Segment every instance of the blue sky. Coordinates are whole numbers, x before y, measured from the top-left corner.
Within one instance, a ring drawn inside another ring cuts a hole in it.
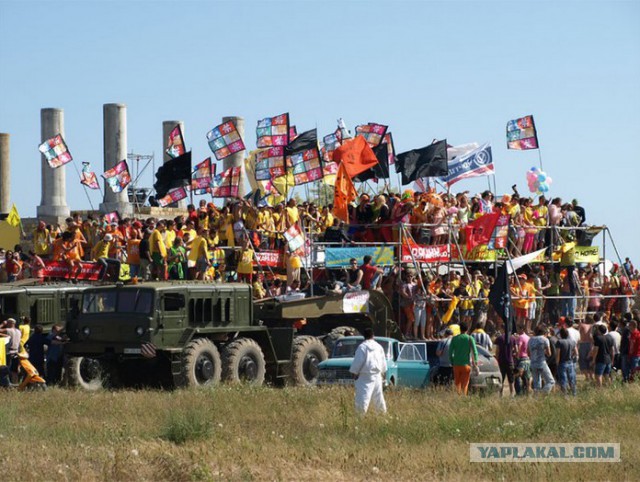
[[[568,200],[578,198],[591,222],[610,226],[621,255],[640,261],[637,191],[640,174],[637,141],[640,129],[640,1],[581,2],[279,1],[154,1],[71,1],[41,2],[0,0],[0,132],[11,133],[12,197],[22,216],[33,216],[40,201],[40,108],[63,107],[67,142],[77,162],[88,161],[101,173],[103,160],[102,104],[119,101],[128,105],[128,148],[137,152],[162,154],[162,120],[179,119],[185,122],[185,137],[196,162],[210,155],[204,134],[227,114],[246,117],[248,147],[255,148],[254,125],[259,118],[289,111],[300,132],[317,126],[321,136],[332,131],[339,116],[351,127],[368,121],[389,124],[398,152],[427,145],[433,138],[446,138],[450,144],[490,141],[493,147],[498,194],[507,193],[514,182],[526,193],[525,171],[538,163],[537,151],[519,152],[506,150],[504,130],[507,120],[531,113],[535,116],[545,171],[553,178],[551,194]],[[67,200],[72,209],[89,208],[73,167],[67,166]],[[453,190],[485,190],[486,178],[455,184]],[[94,205],[100,203],[99,194],[91,192]],[[152,184],[150,172],[144,184]]]

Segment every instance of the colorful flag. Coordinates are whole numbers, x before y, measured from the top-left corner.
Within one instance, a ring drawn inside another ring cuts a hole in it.
[[[221,160],[238,152],[245,150],[245,146],[241,137],[233,121],[228,121],[216,127],[207,133],[207,138],[209,145],[217,160]]]
[[[382,143],[383,144],[387,144],[388,146],[388,165],[390,166],[394,164],[396,155],[395,154],[395,149],[391,132],[387,132],[384,137]]]
[[[12,204],[12,207],[6,219],[6,221],[9,225],[13,227],[17,227],[21,225],[21,219],[18,212],[17,208],[15,204]]]
[[[91,171],[90,162],[82,162],[83,167],[81,173],[81,183],[91,189],[95,189],[96,190],[100,189],[98,181],[95,172]]]
[[[178,157],[182,155],[186,152],[183,136],[180,125],[178,123],[171,131],[168,138],[167,145],[166,153],[172,158]]]
[[[406,185],[419,178],[428,177],[442,177],[448,175],[448,166],[446,149],[447,145],[446,140],[442,140],[425,147],[398,154],[395,165],[396,167],[396,172],[400,172],[402,176],[402,184]]]
[[[210,191],[213,176],[215,175],[215,165],[212,165],[211,159],[210,157],[195,166],[192,176],[190,188],[193,193],[199,195],[204,194]],[[169,191],[166,197],[177,188]]]
[[[179,201],[187,197],[186,189],[184,187],[175,188],[170,190],[167,195],[157,200],[160,207],[165,207],[171,204]]]
[[[294,224],[288,229],[284,232],[284,236],[288,244],[288,249],[292,254],[303,255],[305,254],[305,237],[298,224]]]
[[[345,166],[344,163],[340,163],[336,177],[335,183],[333,215],[347,224],[349,221],[349,204],[357,198],[357,191]]]
[[[44,156],[51,168],[55,168],[59,167],[71,161],[72,157],[61,135],[59,134],[44,142],[39,146],[39,150]]]
[[[317,141],[317,129],[312,129],[301,134],[285,148],[286,163],[287,167],[292,169],[295,184],[299,185],[320,180],[323,175],[322,166]]]
[[[212,197],[216,197],[225,198],[230,197],[234,198],[238,196],[239,187],[241,176],[242,166],[238,166],[236,167],[231,167],[214,177],[211,193]]]
[[[256,156],[255,173],[256,181],[267,180],[282,176],[285,174],[285,147],[278,146],[259,151]]]
[[[266,118],[258,121],[256,130],[257,138],[257,147],[262,148],[266,147],[285,146],[289,143],[289,114],[285,113],[275,117]]]
[[[523,150],[537,149],[539,147],[538,143],[537,132],[535,126],[534,120],[532,115],[521,118],[515,119],[508,122],[506,128],[507,145],[508,149]]]
[[[388,126],[378,124],[374,123],[369,123],[366,125],[356,126],[356,136],[359,135],[363,136],[371,148],[378,146],[383,140],[387,130]]]
[[[496,173],[494,167],[492,160],[492,152],[490,144],[487,143],[463,156],[458,156],[452,161],[448,162],[448,175],[442,178],[448,187],[463,179],[487,175]]]
[[[131,181],[131,179],[126,160],[121,161],[112,168],[103,173],[102,176],[110,187],[114,193],[120,193]]]
[[[376,165],[379,161],[373,151],[366,141],[363,136],[358,135],[354,138],[346,141],[338,148],[334,151],[334,161],[343,163],[344,167],[350,178],[352,178]]]
[[[114,212],[106,213],[104,216],[105,222],[106,220],[109,224],[116,223],[117,223],[120,219],[119,215],[117,211],[112,211]]]
[[[340,147],[341,143],[339,139],[339,130],[336,130],[336,132],[324,136],[320,146],[322,158],[325,163],[333,161],[333,154],[336,149]]]
[[[289,131],[289,142],[290,142],[296,139],[298,135],[296,126],[290,126]]]

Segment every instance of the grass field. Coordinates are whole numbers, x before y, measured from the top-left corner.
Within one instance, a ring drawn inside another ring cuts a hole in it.
[[[353,414],[353,389],[277,389],[222,386],[213,390],[164,392],[156,391],[85,392],[53,389],[43,393],[0,392],[0,442],[2,473],[10,480],[459,480],[551,480],[640,480],[640,386],[617,386],[602,390],[585,390],[573,399],[556,394],[542,399],[501,399],[496,396],[475,396],[464,399],[443,391],[399,391],[386,394],[390,412],[386,417],[370,415],[362,419]],[[469,463],[469,442],[621,442],[622,463],[529,463],[523,464]]]

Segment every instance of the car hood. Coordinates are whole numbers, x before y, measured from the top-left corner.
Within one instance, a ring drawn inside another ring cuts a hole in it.
[[[354,358],[335,358],[333,359],[328,359],[318,364],[318,369],[342,368],[350,368]]]

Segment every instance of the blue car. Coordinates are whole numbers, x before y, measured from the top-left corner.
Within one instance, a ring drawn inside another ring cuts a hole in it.
[[[429,384],[430,376],[430,366],[427,360],[427,348],[424,342],[415,342],[405,343],[392,338],[382,337],[374,338],[383,348],[386,354],[387,362],[387,368],[385,382],[385,386],[416,388],[424,388]],[[352,385],[355,381],[353,376],[349,371],[352,362],[357,348],[365,339],[361,336],[347,336],[339,339],[335,344],[329,359],[322,362],[318,365],[318,373],[317,384],[321,386],[326,385]]]

